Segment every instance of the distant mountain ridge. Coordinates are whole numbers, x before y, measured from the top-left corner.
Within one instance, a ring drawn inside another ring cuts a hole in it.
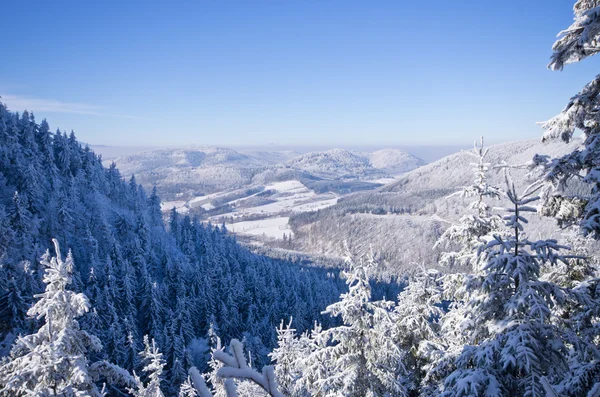
[[[124,176],[134,175],[141,184],[148,187],[156,185],[162,195],[173,200],[176,195],[186,194],[190,195],[205,194],[241,188],[255,184],[267,184],[273,182],[297,179],[320,180],[355,180],[370,181],[409,171],[423,164],[423,160],[396,149],[389,149],[384,152],[375,154],[355,152],[343,149],[334,149],[326,151],[301,154],[290,150],[280,151],[238,151],[226,148],[206,147],[157,149],[123,156],[105,161],[105,164],[115,161]]]

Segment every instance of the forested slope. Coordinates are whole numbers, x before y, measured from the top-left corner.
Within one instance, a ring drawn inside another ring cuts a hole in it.
[[[38,325],[25,314],[33,302],[33,296],[43,290],[40,256],[52,246],[51,239],[56,238],[65,252],[71,248],[75,265],[72,289],[87,294],[93,309],[83,317],[82,326],[100,338],[104,346],[102,356],[127,369],[137,369],[143,336],[148,335],[155,339],[167,362],[166,386],[174,393],[185,378],[190,364],[204,365],[208,348],[205,338],[210,328],[225,340],[236,337],[244,340],[258,366],[266,360],[266,354],[276,342],[275,329],[280,320],[293,316],[296,328],[303,329],[311,326],[314,320],[322,320],[319,313],[339,296],[343,283],[338,280],[337,272],[302,266],[253,254],[243,248],[222,228],[206,225],[188,217],[172,216],[167,232],[160,211],[160,200],[155,191],[148,195],[133,177],[126,183],[115,166],[104,168],[99,157],[87,147],[82,147],[73,133],[51,132],[47,122],[36,123],[31,113],[11,113],[0,103],[0,325],[1,355],[6,355],[17,333],[30,333]]]

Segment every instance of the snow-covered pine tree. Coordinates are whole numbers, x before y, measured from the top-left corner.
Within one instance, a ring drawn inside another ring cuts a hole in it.
[[[504,218],[514,234],[506,240],[499,235],[485,246],[481,253],[485,264],[476,274],[467,278],[465,284],[468,295],[466,326],[464,330],[468,333],[468,342],[454,361],[455,369],[444,381],[442,396],[484,395],[489,396],[519,395],[526,396],[545,396],[551,385],[560,384],[569,373],[569,363],[564,358],[572,354],[582,359],[589,357],[579,350],[586,343],[575,333],[564,333],[553,309],[566,304],[569,295],[558,285],[539,276],[543,268],[557,266],[569,260],[569,256],[562,255],[560,251],[565,248],[553,240],[530,241],[524,233],[525,213],[537,211],[528,204],[540,198],[534,196],[535,191],[529,188],[519,197],[507,175],[508,190],[507,195],[513,207],[508,209],[509,215]]]
[[[598,75],[577,94],[573,96],[562,112],[542,125],[545,130],[543,141],[559,139],[567,143],[572,140],[576,129],[583,132],[582,146],[559,158],[550,160],[537,156],[536,160],[544,163],[546,170],[546,179],[549,187],[545,195],[545,205],[550,213],[569,213],[573,215],[570,219],[562,220],[581,224],[583,231],[600,239],[600,162],[600,111],[600,75]],[[600,4],[595,0],[578,0],[574,6],[574,22],[569,28],[559,33],[559,39],[555,42],[549,68],[553,70],[561,70],[567,64],[578,62],[589,56],[594,55],[600,51]],[[591,191],[590,196],[580,197],[566,192],[567,183],[572,179],[581,180],[590,185]]]
[[[472,184],[455,193],[449,197],[459,195],[465,198],[475,197],[475,201],[470,203],[469,208],[473,213],[465,215],[455,224],[446,229],[435,244],[434,248],[445,248],[440,257],[440,263],[444,266],[471,269],[476,265],[477,249],[482,243],[482,238],[488,236],[488,242],[493,233],[500,231],[503,227],[502,219],[491,212],[491,208],[486,200],[500,199],[500,189],[496,186],[489,184],[487,175],[491,164],[485,161],[489,150],[484,147],[483,136],[479,142],[475,141],[473,150],[466,152],[477,161],[470,164],[473,168],[475,178]]]
[[[198,397],[202,397],[201,395],[199,396],[199,395],[194,386],[192,380],[190,376],[188,376],[185,381],[181,384],[181,386],[179,390],[178,397]]]
[[[571,349],[565,357],[569,367],[569,375],[564,377],[560,383],[554,386],[556,395],[573,397],[586,394],[600,379],[600,351],[598,347],[600,343],[600,282],[595,265],[600,261],[591,248],[595,242],[590,236],[583,237],[576,226],[566,237],[566,241],[574,255],[565,262],[560,262],[557,266],[542,268],[541,279],[550,281],[565,289],[568,298],[564,305],[556,306],[551,309],[556,323],[561,329],[567,340],[575,345],[577,349]]]
[[[28,309],[27,304],[21,292],[21,287],[18,285],[14,275],[8,280],[2,280],[7,282],[6,283],[5,291],[1,291],[0,300],[0,332],[8,330],[12,328],[20,326],[21,319]]]
[[[408,284],[398,295],[398,300],[393,312],[393,322],[392,327],[395,343],[406,353],[403,359],[409,376],[408,388],[412,391],[421,390],[421,382],[424,377],[431,362],[439,356],[444,349],[443,342],[440,337],[440,319],[444,313],[439,304],[443,297],[443,292],[440,273],[434,270],[429,270],[409,279]]]
[[[135,388],[130,388],[129,391],[135,397],[165,397],[160,386],[164,369],[166,364],[161,353],[156,345],[154,338],[150,343],[148,336],[144,335],[144,350],[139,353],[144,366],[142,371],[147,374],[148,380],[146,384],[136,375],[134,375],[136,385]]]
[[[280,389],[285,395],[294,396],[294,384],[296,380],[302,376],[302,372],[297,363],[298,357],[302,357],[306,353],[299,349],[301,343],[300,339],[296,338],[296,330],[291,328],[292,320],[286,325],[282,319],[278,330],[277,328],[278,345],[269,355],[272,361],[276,363],[275,368],[275,372],[279,385]]]
[[[36,234],[39,221],[37,217],[29,211],[30,204],[26,194],[21,194],[15,190],[13,198],[13,206],[9,209],[10,223],[15,234],[15,248],[23,252],[29,260],[31,257],[34,246],[34,237]]]
[[[301,343],[309,346],[306,357],[300,358],[302,377],[296,381],[310,395],[335,396],[385,396],[389,395],[400,396],[407,395],[408,374],[403,362],[405,354],[396,344],[394,338],[392,313],[394,303],[389,301],[372,301],[369,275],[376,262],[371,255],[368,260],[358,262],[348,259],[350,270],[343,273],[350,291],[341,295],[341,301],[328,306],[324,313],[341,317],[343,325],[311,333],[309,339],[301,338]]]
[[[479,142],[475,141],[473,150],[466,152],[477,160],[471,164],[474,174],[474,183],[466,187],[450,196],[460,195],[464,198],[476,198],[469,205],[469,209],[472,213],[464,215],[457,224],[451,225],[440,237],[434,247],[444,249],[440,256],[440,265],[463,270],[468,274],[461,273],[448,274],[440,278],[436,284],[441,284],[442,292],[437,298],[438,305],[445,301],[450,310],[441,317],[439,323],[439,333],[437,338],[425,339],[419,352],[421,359],[425,361],[427,370],[422,379],[422,395],[436,395],[438,392],[435,385],[451,371],[456,356],[462,349],[463,344],[469,342],[464,330],[467,319],[472,315],[465,304],[466,294],[464,282],[469,273],[478,272],[482,264],[478,254],[479,248],[494,239],[494,235],[506,236],[507,232],[501,217],[493,213],[488,201],[501,199],[501,188],[488,184],[488,174],[491,164],[485,160],[490,149],[484,148],[483,136]]]
[[[90,306],[85,295],[68,290],[74,265],[71,252],[63,262],[57,240],[53,240],[57,257],[51,257],[48,250],[40,262],[45,268],[44,282],[47,286],[44,292],[35,296],[40,299],[28,310],[28,315],[44,321],[37,333],[17,338],[10,355],[3,359],[0,365],[0,394],[15,396],[47,396],[51,395],[70,396],[102,396],[101,390],[95,385],[102,370],[109,370],[113,379],[116,374],[127,376],[125,371],[121,372],[119,368],[108,363],[95,363],[91,365],[87,357],[90,352],[99,351],[102,347],[98,338],[80,329],[77,319],[89,310]]]
[[[290,397],[297,397],[310,395],[310,390],[314,390],[321,381],[328,378],[331,372],[326,359],[320,360],[316,357],[310,354],[321,351],[328,346],[329,341],[323,332],[323,328],[321,324],[315,322],[312,329],[297,337],[295,341],[296,346],[293,350],[287,349],[284,343],[274,350],[279,354],[278,360],[287,362],[286,366],[289,368],[291,374],[298,374],[291,379],[289,377],[287,381],[294,380],[290,385],[289,381],[285,386]],[[310,365],[307,364],[307,358],[310,358]],[[284,356],[286,350],[291,354]],[[284,385],[287,379],[283,377]]]
[[[208,364],[210,371],[206,376],[206,378],[209,382],[211,386],[212,391],[215,397],[225,397],[226,393],[223,379],[217,376],[218,370],[224,365],[214,357],[214,352],[223,350],[220,337],[216,334],[216,330],[213,328],[213,324],[212,322],[209,331],[209,339],[211,346],[211,355]]]

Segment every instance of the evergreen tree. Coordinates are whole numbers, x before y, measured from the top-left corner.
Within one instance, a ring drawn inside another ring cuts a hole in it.
[[[468,299],[463,332],[467,332],[467,343],[454,360],[455,369],[444,380],[442,396],[488,395],[493,396],[514,395],[533,396],[544,395],[554,385],[561,383],[570,368],[565,357],[573,352],[581,358],[588,357],[586,343],[577,334],[564,332],[554,314],[555,308],[565,305],[568,297],[564,289],[552,282],[541,279],[542,269],[556,267],[570,259],[559,251],[566,249],[554,240],[530,241],[524,234],[525,213],[537,211],[528,205],[538,199],[530,188],[521,196],[517,195],[514,185],[507,179],[508,189],[507,195],[513,207],[506,210],[510,213],[504,218],[514,234],[507,240],[498,235],[481,251],[486,264],[474,275],[466,278],[465,287],[468,293]]]
[[[295,384],[303,375],[302,370],[297,364],[298,357],[304,357],[307,352],[303,348],[305,344],[303,343],[308,338],[297,338],[295,329],[291,328],[292,320],[285,326],[283,320],[277,330],[278,340],[277,347],[269,355],[272,361],[276,363],[275,368],[275,374],[280,386],[280,390],[287,396],[293,396],[298,394]]]
[[[375,263],[371,257],[366,263],[349,261],[351,271],[343,273],[350,292],[341,295],[341,300],[327,307],[326,313],[341,317],[343,325],[312,333],[308,339],[300,342],[309,346],[304,357],[299,357],[302,376],[297,382],[311,395],[380,396],[394,395],[399,396],[407,395],[408,373],[404,365],[405,354],[394,341],[393,327],[390,312],[394,304],[388,301],[371,301],[371,288],[369,282],[369,274]],[[289,378],[286,382],[286,387],[290,389]]]
[[[597,160],[600,156],[600,117],[597,110],[600,105],[600,74],[572,98],[561,113],[543,124],[545,131],[543,141],[559,139],[567,143],[573,140],[575,129],[583,131],[583,141],[581,147],[559,158],[552,159],[536,156],[535,162],[544,164],[546,168],[546,181],[555,189],[547,189],[545,202],[548,212],[553,214],[568,213],[572,215],[562,221],[580,223],[584,232],[600,238],[600,166]],[[549,68],[553,70],[561,70],[567,64],[578,62],[583,59],[596,54],[600,49],[600,14],[597,0],[580,0],[575,3],[574,10],[575,16],[573,24],[567,29],[559,33],[559,39],[555,42]],[[589,185],[591,189],[589,197],[580,197],[568,193],[567,187],[568,181],[579,178]]]
[[[51,258],[48,250],[40,262],[46,267],[44,278],[46,286],[45,292],[38,295],[39,299],[27,313],[32,317],[43,319],[44,323],[37,333],[18,338],[9,357],[4,359],[0,365],[0,392],[16,396],[37,395],[50,395],[77,396],[81,395],[98,396],[102,395],[90,373],[90,364],[87,357],[89,353],[101,349],[101,344],[98,338],[80,329],[77,318],[82,316],[90,307],[87,298],[82,293],[75,293],[66,289],[72,278],[73,260],[70,252],[65,261],[62,260],[58,242],[54,240],[56,256]]]
[[[444,312],[439,304],[443,299],[443,288],[441,284],[442,275],[434,270],[430,270],[409,279],[408,284],[399,295],[392,316],[392,332],[396,345],[405,353],[403,360],[408,376],[406,384],[411,392],[415,392],[421,389],[421,383],[432,363],[440,355],[444,348],[444,341],[440,334],[440,320],[443,316]]]
[[[32,259],[33,253],[34,237],[37,232],[37,218],[33,215],[29,209],[29,202],[26,195],[15,191],[13,198],[13,204],[9,215],[11,225],[16,236],[14,240],[16,244],[13,248],[23,253],[27,259]]]
[[[476,159],[477,163],[472,163],[475,178],[472,185],[464,187],[463,190],[452,195],[460,195],[467,198],[472,197],[477,198],[468,207],[474,213],[462,216],[458,223],[450,226],[440,237],[436,243],[435,247],[442,247],[446,249],[440,256],[440,263],[447,267],[457,266],[464,269],[476,267],[477,253],[477,247],[487,240],[490,240],[493,233],[498,233],[502,228],[502,219],[491,212],[491,208],[486,200],[500,198],[500,189],[488,183],[488,172],[491,164],[485,161],[489,149],[484,149],[483,136],[479,143],[475,142],[473,150],[467,153]],[[458,247],[457,251],[449,250]]]
[[[136,388],[128,389],[135,397],[165,397],[160,386],[165,365],[166,365],[162,354],[157,347],[154,340],[150,343],[147,334],[144,338],[144,350],[138,354],[142,357],[142,361],[144,365],[143,371],[148,375],[148,381],[145,385],[138,376],[134,375],[136,384]]]
[[[22,286],[18,285],[15,277],[11,277],[6,286],[3,290],[0,296],[0,317],[2,326],[0,326],[0,332],[5,332],[10,329],[22,326],[22,320],[25,314],[28,310],[28,305],[21,291]]]

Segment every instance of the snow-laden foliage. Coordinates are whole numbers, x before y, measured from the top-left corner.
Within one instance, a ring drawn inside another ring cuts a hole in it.
[[[150,342],[147,335],[144,338],[144,350],[139,353],[144,364],[143,371],[147,374],[148,380],[147,384],[144,384],[140,378],[135,374],[135,379],[136,387],[128,389],[133,396],[138,397],[164,397],[160,385],[166,364],[163,358],[163,354],[159,350],[154,340]]]
[[[578,358],[581,365],[594,356],[585,340],[575,332],[568,332],[562,327],[556,315],[557,309],[567,304],[569,295],[565,288],[541,277],[542,270],[565,265],[572,257],[562,253],[566,248],[554,240],[530,241],[524,233],[525,213],[537,211],[528,204],[538,199],[530,189],[519,196],[509,178],[507,195],[514,207],[507,209],[506,224],[514,233],[509,239],[498,236],[484,247],[481,253],[485,264],[474,276],[465,278],[465,286],[468,296],[465,320],[468,324],[464,328],[468,334],[467,343],[454,361],[455,368],[443,381],[442,396],[460,396],[475,395],[498,396],[508,395],[539,396],[545,395],[547,388],[564,381],[575,364],[564,359],[570,356]]]
[[[248,365],[244,352],[244,345],[236,339],[233,339],[230,344],[228,353],[221,348],[214,350],[212,356],[215,361],[219,362],[218,370],[216,372],[217,377],[222,380],[222,390],[218,390],[214,395],[209,389],[204,378],[195,367],[191,368],[188,380],[182,387],[182,393],[191,393],[191,389],[200,397],[212,397],[220,395],[228,397],[244,397],[257,396],[261,395],[275,397],[281,397],[285,396],[279,390],[273,366],[264,366],[261,374]]]
[[[492,233],[498,233],[502,228],[502,219],[491,212],[491,208],[486,200],[500,198],[500,189],[496,186],[489,184],[487,175],[491,164],[485,160],[490,149],[484,148],[483,136],[479,142],[475,142],[473,150],[468,153],[477,160],[472,165],[475,179],[472,184],[463,188],[463,190],[452,195],[460,195],[465,198],[476,198],[469,205],[469,209],[473,213],[462,216],[459,222],[448,227],[433,247],[446,249],[440,254],[440,262],[443,266],[465,268],[475,268],[477,258],[477,247],[486,241],[485,237],[491,238]],[[451,249],[458,248],[457,252]]]
[[[302,375],[302,371],[296,366],[295,362],[298,356],[304,354],[302,346],[302,341],[296,337],[296,330],[292,328],[292,319],[285,325],[283,319],[277,331],[278,339],[277,348],[269,355],[272,361],[276,363],[275,370],[275,374],[277,378],[281,392],[290,396],[294,394],[294,384]]]
[[[577,348],[569,351],[565,358],[568,362],[569,374],[555,388],[557,395],[576,396],[585,394],[600,379],[600,352],[598,348],[600,341],[600,280],[597,273],[597,265],[600,261],[598,257],[594,255],[590,249],[595,242],[589,236],[585,238],[580,234],[578,229],[573,229],[566,238],[566,242],[571,247],[572,255],[564,262],[560,262],[557,266],[542,268],[541,279],[550,281],[565,289],[568,298],[564,305],[558,305],[552,308],[552,313],[555,323],[567,338],[568,342]]]
[[[561,113],[543,124],[545,131],[543,140],[560,139],[567,143],[572,140],[576,130],[583,131],[583,141],[581,147],[564,156],[550,160],[542,159],[547,170],[546,179],[554,188],[558,188],[554,195],[548,194],[548,200],[553,197],[552,207],[554,211],[575,212],[569,221],[581,221],[581,226],[586,233],[592,233],[596,238],[600,238],[600,165],[598,161],[600,156],[600,78],[600,74],[584,87],[581,92],[572,97],[567,105]],[[578,0],[574,6],[575,18],[573,24],[565,31],[560,32],[559,38],[553,47],[553,53],[549,68],[554,70],[561,69],[567,64],[577,62],[589,56],[596,54],[600,48],[599,42],[600,34],[600,4],[594,0]],[[587,197],[575,197],[563,191],[571,179],[580,179],[591,186],[591,194]],[[582,206],[581,199],[585,199],[585,207],[580,215],[576,208]],[[563,205],[560,201],[568,201]]]
[[[570,27],[559,33],[559,38],[553,45],[553,53],[549,67],[551,70],[560,70],[567,64],[578,62],[589,56],[594,55],[600,51],[600,3],[596,0],[577,0],[574,6],[574,22]]]
[[[199,394],[194,385],[190,374],[188,377],[181,386],[179,392],[178,397],[198,397],[198,396],[202,397],[203,395],[204,394]]]
[[[312,332],[304,334],[294,342],[292,330],[280,330],[280,346],[274,351],[273,358],[284,367],[277,372],[289,371],[290,376],[284,377],[284,387],[291,395],[358,396],[366,396],[407,395],[408,372],[403,363],[405,354],[396,343],[394,331],[393,309],[394,303],[390,301],[372,301],[369,275],[375,264],[372,256],[366,261],[348,261],[350,270],[344,273],[350,292],[341,295],[341,300],[327,307],[325,313],[341,317],[343,325],[326,329],[316,326]]]
[[[223,366],[218,371],[217,375],[222,378],[227,379],[237,379],[250,381],[261,387],[269,395],[273,397],[284,397],[279,391],[274,371],[273,366],[264,366],[261,374],[253,369],[247,364],[243,349],[243,345],[238,340],[233,339],[230,344],[229,353],[219,350],[214,353],[214,358],[222,362]],[[235,395],[228,393],[228,397],[235,397]]]
[[[393,321],[392,330],[396,344],[404,354],[403,360],[408,376],[408,388],[413,391],[421,389],[421,384],[432,362],[436,360],[441,354],[444,342],[440,338],[440,318],[445,314],[439,304],[443,299],[443,289],[441,283],[441,274],[430,269],[408,280],[408,284],[398,296],[397,303],[394,308],[392,316]]]
[[[81,329],[77,319],[89,310],[90,306],[86,295],[68,290],[67,286],[72,283],[73,259],[71,252],[63,262],[57,239],[54,241],[56,256],[51,258],[49,250],[42,258],[41,263],[45,269],[43,280],[46,286],[45,291],[35,296],[39,300],[26,312],[30,316],[43,321],[43,325],[36,333],[18,338],[9,356],[3,359],[0,365],[0,395],[27,396],[31,395],[40,396],[52,395],[69,396],[101,396],[103,392],[96,386],[97,376],[103,373],[110,373],[109,377],[121,377],[121,380],[130,381],[128,374],[113,364],[101,362],[90,365],[89,356],[92,352],[101,351],[102,345],[98,338]]]

